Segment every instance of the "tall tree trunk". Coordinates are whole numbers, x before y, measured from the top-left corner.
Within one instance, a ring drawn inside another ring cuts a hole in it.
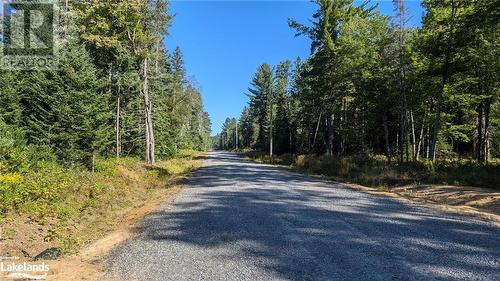
[[[410,159],[410,141],[408,129],[409,119],[408,113],[407,111],[405,115],[406,117],[405,134],[405,153],[406,161],[408,162]]]
[[[490,136],[489,129],[490,120],[491,102],[491,98],[486,101],[484,112],[484,133],[482,139],[483,143],[482,148],[483,153],[482,151],[483,158],[481,159],[484,164],[488,163],[490,154],[489,148],[490,150],[489,143],[489,134]]]
[[[429,127],[431,126],[427,126],[426,131],[426,145],[425,158],[429,159],[430,157],[430,152],[431,140],[430,129]]]
[[[406,9],[404,0],[394,0],[395,8],[399,22],[399,37],[398,41],[399,53],[399,85],[400,91],[399,95],[400,121],[400,127],[399,138],[398,143],[399,161],[401,164],[404,160],[404,155],[406,151],[406,158],[408,159],[407,131],[406,85],[405,49],[406,39],[405,25],[406,23]]]
[[[424,120],[422,120],[422,124],[419,136],[416,147],[415,158],[416,161],[418,161],[420,157],[420,152],[422,147],[424,135],[424,130],[425,124]]]
[[[441,88],[439,93],[437,102],[435,115],[434,126],[432,134],[432,138],[430,147],[429,156],[432,161],[435,161],[436,155],[437,141],[441,124],[441,115],[442,107],[444,99],[444,94],[445,88],[448,82],[450,73],[450,63],[452,51],[453,37],[454,32],[456,11],[457,9],[456,5],[455,0],[451,0],[451,16],[450,33],[448,39],[446,52],[445,57],[444,68],[442,76],[442,81]]]
[[[404,160],[404,156],[405,144],[404,146],[405,140],[405,127],[406,127],[404,115],[402,107],[401,106],[400,117],[400,123],[398,135],[399,140],[398,141],[398,149],[399,159],[399,163],[402,163]]]
[[[398,121],[398,124],[396,132],[396,142],[397,154],[399,157],[400,153],[400,147],[401,149],[400,142],[400,124]]]
[[[116,119],[115,125],[116,137],[116,157],[119,158],[121,153],[121,149],[120,130],[120,109],[121,105],[120,94],[120,90],[118,90],[117,97]]]
[[[392,158],[390,146],[389,134],[387,117],[387,113],[384,109],[383,116],[383,120],[384,136],[386,151],[386,156],[388,160],[389,164],[390,162],[391,164]]]
[[[334,122],[334,118],[335,118],[334,114],[330,114],[330,116],[328,116],[326,121],[327,123],[327,142],[326,155],[329,156],[333,156],[334,138],[334,126],[335,126]]]
[[[410,112],[410,120],[412,141],[411,145],[412,151],[411,149],[412,159],[415,160],[416,160],[415,154],[416,148],[416,135],[415,128],[413,111],[411,109]]]
[[[270,146],[269,153],[272,158],[273,154],[273,111],[272,104],[271,102],[270,119],[270,130],[269,134],[270,142]]]
[[[149,92],[148,60],[146,57],[143,62],[143,72],[142,76],[143,92],[145,120],[146,142],[146,160],[148,164],[155,164],[155,145],[153,124],[152,115],[152,104],[150,99]]]
[[[292,115],[290,112],[290,103],[288,103],[288,121],[289,137],[289,153],[293,153],[293,130],[292,128],[294,127],[291,120],[292,120]]]
[[[404,79],[405,73],[403,65],[401,65],[400,75],[400,116],[399,149],[399,161],[401,164],[404,160],[404,152],[408,150],[406,144],[407,142],[407,125],[406,120],[407,120],[406,97],[406,92]],[[401,64],[403,60],[401,57]],[[402,53],[400,56],[403,57]]]
[[[322,115],[322,112],[320,112],[317,123],[314,136],[313,141],[311,148],[314,149],[315,144],[316,142],[317,136],[319,129],[321,119]]]
[[[364,113],[366,109],[362,105],[362,112],[360,113],[361,121],[361,137],[360,135],[361,141],[361,145],[362,153],[365,153],[366,151],[365,134],[365,118]]]
[[[475,149],[476,155],[475,154],[477,162],[482,162],[483,160],[482,154],[483,150],[483,122],[484,102],[482,101],[478,104],[477,109],[477,114],[478,112],[477,119],[477,130],[476,145]]]

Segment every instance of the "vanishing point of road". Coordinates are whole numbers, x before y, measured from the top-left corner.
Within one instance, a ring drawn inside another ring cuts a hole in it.
[[[146,218],[138,227],[138,235],[124,242],[115,248],[108,259],[109,275],[124,280],[305,280],[480,280],[500,280],[500,227],[465,215],[438,211],[392,198],[365,193],[346,187],[342,184],[309,177],[278,168],[246,161],[233,154],[225,152],[211,152],[204,163],[173,202],[164,204],[159,211]]]

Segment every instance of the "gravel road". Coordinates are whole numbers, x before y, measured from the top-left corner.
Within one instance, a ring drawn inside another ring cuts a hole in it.
[[[165,203],[158,212],[147,217],[139,226],[137,236],[122,243],[114,249],[107,260],[109,268],[108,275],[124,280],[372,280],[500,280],[500,227],[463,215],[441,212],[389,198],[365,193],[343,187],[343,185],[308,177],[270,166],[248,162],[230,153],[212,151],[200,169],[173,203]]]

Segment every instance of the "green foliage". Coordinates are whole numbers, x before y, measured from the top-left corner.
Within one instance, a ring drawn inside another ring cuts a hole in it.
[[[15,238],[25,245],[44,241],[58,247],[65,253],[72,253],[90,240],[99,238],[102,233],[109,231],[109,227],[122,219],[123,215],[133,208],[158,199],[163,199],[177,190],[172,188],[177,180],[198,167],[201,161],[197,160],[201,156],[200,152],[184,150],[180,152],[182,157],[159,162],[154,166],[146,165],[138,159],[131,158],[111,159],[96,159],[95,174],[79,166],[66,167],[54,162],[44,161],[38,167],[21,172],[10,172],[0,171],[0,216],[15,217],[20,216],[31,220],[26,224],[7,224],[1,236],[6,239]],[[29,228],[33,223],[37,233],[36,237],[12,237],[18,228]]]
[[[187,173],[198,167],[200,154],[194,150],[207,150],[210,145],[210,119],[205,111],[199,88],[188,77],[179,47],[171,54],[166,50],[164,42],[172,17],[168,11],[168,2],[164,0],[103,1],[70,1],[69,11],[61,10],[60,22],[66,25],[59,29],[61,50],[58,54],[58,68],[44,71],[12,71],[0,70],[0,218],[18,217],[31,222],[20,226],[36,227],[36,234],[18,238],[20,244],[47,243],[56,245],[65,252],[72,252],[90,239],[96,239],[130,209],[146,202],[167,196],[178,189],[166,190]],[[145,130],[152,126],[156,133],[156,155],[159,160],[156,166],[146,165],[140,160],[146,149]],[[7,231],[1,235],[14,236]]]
[[[276,77],[273,89],[275,104],[274,124],[275,128],[274,133],[275,139],[274,144],[275,146],[274,151],[279,154],[287,152],[293,151],[291,129],[291,106],[290,102],[289,89],[291,62],[289,61],[282,61],[276,68],[275,75]]]
[[[423,1],[424,12],[422,28],[406,28],[407,14],[404,0],[394,1],[395,17],[391,18],[374,11],[370,4],[356,5],[350,0],[319,1],[313,1],[319,6],[307,25],[289,19],[290,27],[311,39],[311,55],[304,61],[298,59],[290,69],[289,63],[280,63],[273,72],[270,66],[264,63],[258,69],[252,81],[249,97],[249,106],[242,111],[239,136],[243,149],[269,150],[269,138],[274,139],[274,152],[345,157],[349,159],[355,155],[384,154],[391,163],[397,154],[399,164],[416,162],[424,158],[434,160],[434,150],[439,161],[458,158],[471,159],[486,164],[499,155],[498,109],[499,79],[499,40],[498,1],[491,0],[479,1]],[[215,142],[221,148],[234,148],[225,144],[228,132],[224,129]],[[274,129],[271,135],[269,127]]]
[[[30,169],[21,169],[14,172],[0,173],[0,204],[1,208],[0,212],[5,212],[11,209],[20,209],[25,202],[38,202],[37,207],[29,208],[35,213],[42,212],[48,208],[54,202],[61,199],[62,191],[66,190],[70,184],[74,183],[72,179],[64,168],[53,162],[44,161],[32,164]]]
[[[260,149],[264,149],[268,148],[269,142],[268,133],[273,120],[271,120],[271,112],[273,109],[273,95],[272,91],[273,81],[273,73],[270,65],[266,64],[260,65],[252,80],[252,88],[248,88],[249,94],[250,113],[255,119],[258,126],[257,131],[257,138],[255,141],[255,146]]]
[[[18,82],[17,79],[17,74],[19,73],[13,72],[0,70],[0,118],[9,124],[18,125],[21,119],[21,114],[20,97],[21,97],[17,92],[15,87],[11,86]]]
[[[149,77],[148,85],[154,130],[158,133],[156,154],[161,158],[172,157],[182,149],[189,148],[205,150],[210,147],[210,119],[205,111],[199,90],[188,80],[180,49],[171,54],[166,50],[162,38],[166,35],[172,17],[168,12],[168,2],[163,0],[113,1],[78,1],[71,5],[68,14],[64,13],[65,34],[60,55],[58,70],[23,72],[0,71],[0,117],[1,122],[0,158],[10,170],[26,170],[37,163],[35,154],[53,159],[54,155],[60,163],[72,165],[84,165],[91,170],[95,158],[113,156],[144,156],[145,145],[144,88],[145,75]],[[150,61],[150,69],[144,73],[143,63],[146,59]],[[38,154],[31,150],[42,150]]]
[[[147,77],[154,130],[158,131],[157,138],[158,148],[155,152],[161,160],[181,155],[183,159],[169,165],[167,174],[180,174],[193,167],[183,162],[190,161],[195,152],[186,150],[207,150],[210,144],[210,119],[204,108],[200,91],[188,80],[180,48],[170,55],[163,44],[172,17],[168,12],[168,2],[163,0],[113,1],[76,1],[61,16],[66,27],[57,31],[63,33],[57,69],[42,71],[0,71],[0,214],[13,210],[31,214],[37,220],[43,222],[46,215],[52,215],[65,219],[94,206],[101,197],[114,192],[119,196],[119,184],[127,184],[127,179],[119,179],[117,167],[142,169],[135,158],[143,156],[145,148],[144,86]],[[157,175],[149,175],[148,180],[157,185]],[[150,68],[144,72],[144,60],[149,60]],[[57,237],[56,230],[48,239]],[[137,176],[129,174],[135,180]]]
[[[147,107],[144,103],[144,90],[146,77],[149,91],[157,156],[161,159],[172,157],[182,149],[189,148],[204,150],[209,148],[210,121],[208,115],[204,110],[200,94],[192,82],[188,81],[181,50],[177,48],[171,55],[166,49],[162,39],[167,33],[172,17],[168,12],[168,2],[163,0],[148,1],[141,0],[137,1],[101,1],[83,2],[76,5],[76,19],[82,40],[86,42],[89,50],[107,82],[107,89],[111,96],[109,105],[114,115],[108,123],[114,125],[112,145],[115,154],[125,156],[142,156],[146,148],[145,141],[145,124],[144,111]],[[148,72],[144,72],[144,62],[147,58],[149,62]],[[111,148],[108,142],[106,153]]]
[[[208,113],[205,112],[200,92],[193,84],[187,81],[186,73],[181,50],[177,47],[174,54],[166,56],[162,66],[165,70],[154,77],[152,88],[153,92],[153,98],[156,109],[153,116],[155,121],[156,139],[158,144],[157,154],[162,158],[172,157],[184,149],[188,149],[207,150],[210,145],[210,129],[211,125]]]
[[[24,98],[22,104],[22,122],[28,142],[38,145],[47,145],[51,147],[59,159],[70,162],[78,162],[87,164],[93,153],[103,153],[110,141],[110,131],[107,123],[110,116],[110,111],[107,105],[108,96],[102,91],[102,84],[97,75],[97,70],[92,63],[89,56],[83,47],[75,42],[66,45],[64,52],[61,57],[59,70],[42,72],[27,73],[23,78],[19,91]]]
[[[500,177],[498,172],[500,166],[498,162],[482,165],[474,161],[454,159],[433,162],[427,160],[402,164],[390,163],[381,155],[355,155],[348,157],[301,155],[297,156],[289,154],[271,157],[261,152],[250,151],[243,155],[260,162],[288,166],[296,170],[312,174],[328,176],[334,179],[371,186],[395,186],[414,183],[421,184],[443,184],[486,187],[497,189],[500,183]]]

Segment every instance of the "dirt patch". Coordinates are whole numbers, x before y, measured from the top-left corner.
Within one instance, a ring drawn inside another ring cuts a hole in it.
[[[97,281],[115,281],[104,276],[105,268],[102,262],[104,258],[114,246],[134,235],[135,224],[149,214],[155,211],[159,205],[174,198],[182,189],[182,185],[202,163],[201,157],[199,160],[179,159],[158,162],[159,170],[150,170],[134,162],[127,166],[117,166],[114,175],[105,176],[102,180],[110,190],[106,190],[93,200],[93,205],[85,211],[65,222],[56,217],[32,218],[31,215],[11,213],[0,221],[0,259],[7,257],[16,257],[15,264],[38,265],[43,262],[48,265],[50,269],[45,280],[66,281],[80,281],[84,280]],[[62,258],[56,255],[57,260],[35,260],[33,258],[51,247],[63,254]],[[30,280],[21,274],[15,274],[8,278],[9,274],[0,272],[0,280]],[[173,170],[164,172],[162,166]],[[43,277],[44,272],[33,272]],[[66,242],[71,243],[70,247],[65,248]],[[69,248],[75,251],[64,251]]]
[[[118,244],[133,236],[135,224],[149,214],[155,211],[162,201],[156,201],[147,203],[133,211],[123,218],[119,224],[120,228],[113,232],[98,240],[81,250],[79,254],[56,261],[48,262],[51,269],[48,276],[47,280],[56,281],[65,281],[69,280],[76,281],[81,281],[85,280],[94,281],[100,280],[105,281],[119,281],[115,279],[104,277],[105,268],[101,260],[108,254],[110,250]],[[181,186],[176,186],[171,189],[169,197],[172,198],[181,190]]]
[[[170,188],[164,198],[153,202],[149,202],[127,214],[118,224],[118,228],[104,237],[83,248],[78,254],[62,258],[63,259],[52,261],[43,261],[50,269],[45,280],[54,281],[81,281],[85,280],[90,281],[119,281],[115,279],[104,277],[105,268],[102,262],[103,258],[108,254],[110,250],[118,244],[133,236],[135,224],[149,214],[153,213],[166,199],[171,201],[181,190],[181,186],[177,185]],[[13,275],[5,274],[0,276],[0,280],[24,280],[22,275]],[[25,260],[29,264],[35,265],[41,262],[34,262],[21,258],[15,263],[23,263]],[[33,275],[43,276],[43,272],[35,272]]]
[[[42,224],[33,221],[29,216],[17,214],[4,219],[0,228],[0,256],[28,258],[32,257],[46,249],[52,246],[52,244],[47,238],[48,231],[54,227],[53,222],[46,222]]]
[[[441,204],[445,206],[449,209],[453,209],[460,210],[472,213],[482,214],[482,216],[500,222],[500,192],[497,190],[475,187],[469,187],[442,185],[412,185],[408,186],[391,188],[390,191],[399,195],[416,200],[430,203]]]
[[[432,208],[440,210],[464,213],[483,219],[495,224],[500,225],[500,192],[491,189],[475,187],[468,187],[441,185],[411,185],[399,187],[385,188],[377,188],[367,187],[355,184],[345,183],[346,186],[363,192],[391,197],[409,203],[419,203]]]
[[[454,206],[469,206],[496,214],[500,215],[500,192],[498,191],[489,189],[472,187],[464,187],[440,185],[416,185],[410,186],[392,188],[391,191],[399,194],[410,195],[414,197],[424,198],[435,202],[439,202]]]

